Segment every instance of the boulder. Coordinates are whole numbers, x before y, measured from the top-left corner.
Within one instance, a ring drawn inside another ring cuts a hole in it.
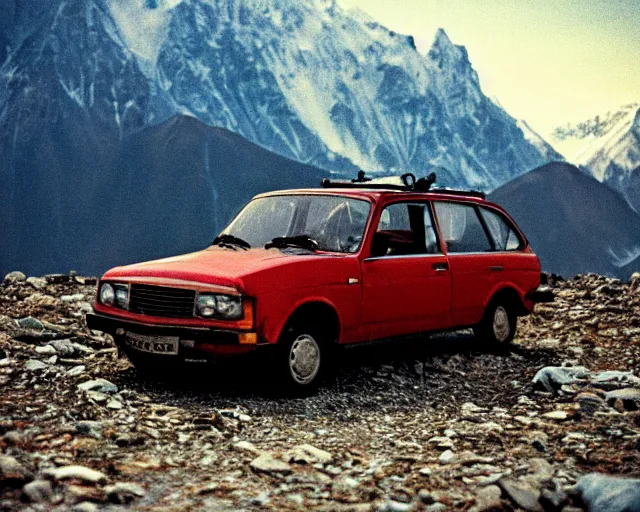
[[[640,512],[640,479],[632,479],[613,477],[597,473],[591,473],[580,478],[577,483],[575,490],[579,496],[589,512]]]

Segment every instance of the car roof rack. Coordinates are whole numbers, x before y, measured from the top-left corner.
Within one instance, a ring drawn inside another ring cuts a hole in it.
[[[351,180],[331,180],[325,177],[321,183],[321,188],[343,188],[362,189],[389,190],[411,192],[431,192],[439,194],[446,194],[479,198],[486,199],[486,194],[482,191],[445,188],[431,188],[436,180],[436,173],[431,173],[425,178],[416,179],[415,175],[411,173],[406,173],[400,176],[401,180],[403,184],[397,184],[380,182],[366,176],[364,171],[360,170],[355,178]]]

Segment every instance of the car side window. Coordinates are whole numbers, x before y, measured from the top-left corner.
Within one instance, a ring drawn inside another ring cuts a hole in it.
[[[430,210],[426,203],[395,203],[386,207],[382,212],[376,231],[373,236],[372,242],[371,257],[406,255],[433,254],[440,252]]]
[[[483,218],[493,240],[496,251],[513,251],[521,248],[522,242],[514,230],[510,227],[505,219],[497,213],[481,207],[480,211]]]
[[[473,205],[450,202],[444,202],[436,201],[434,204],[441,232],[448,249],[448,253],[488,252],[493,250],[492,245]]]

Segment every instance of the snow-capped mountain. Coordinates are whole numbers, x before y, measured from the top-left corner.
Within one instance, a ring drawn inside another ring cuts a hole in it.
[[[454,45],[441,29],[427,55],[417,52],[412,37],[394,33],[358,12],[345,12],[329,0],[4,0],[0,31],[4,60],[0,68],[0,230],[18,261],[38,261],[38,268],[47,270],[46,261],[65,261],[91,242],[104,252],[104,237],[96,239],[94,226],[103,213],[122,209],[128,192],[121,189],[125,149],[135,135],[179,116],[190,116],[207,125],[227,129],[283,157],[327,170],[352,173],[356,169],[425,173],[437,166],[441,185],[491,189],[559,155],[541,140],[532,140],[506,111],[485,96],[464,47]],[[138,162],[137,192],[142,196],[156,192],[156,159],[145,165]],[[234,211],[252,192],[233,193],[235,182],[220,182],[216,194],[229,200],[223,211]],[[237,173],[276,173],[263,181],[266,187],[278,187],[278,168],[259,166],[233,170]],[[216,163],[202,158],[202,175],[223,172]],[[307,183],[312,167],[303,167],[300,183]],[[162,201],[145,202],[151,208],[163,209]],[[193,186],[184,179],[182,185],[187,191]],[[179,176],[184,170],[177,164],[174,171]]]
[[[24,45],[11,54],[2,71],[13,89],[34,81],[32,73],[14,73],[34,64],[33,53],[45,48],[51,53],[37,57],[52,60],[49,78],[61,83],[66,98],[47,98],[52,101],[72,100],[83,108],[102,109],[100,116],[122,126],[122,116],[137,115],[145,126],[177,114],[189,114],[210,125],[227,128],[279,154],[328,169],[412,170],[422,172],[432,165],[451,169],[446,183],[491,188],[549,159],[552,149],[529,143],[514,119],[484,95],[464,47],[455,46],[441,29],[426,57],[417,51],[411,37],[397,34],[358,13],[345,12],[329,0],[66,0],[55,3],[39,20],[39,31],[26,39],[31,51],[25,52]],[[11,109],[18,99],[15,95],[4,98],[4,108]],[[127,67],[125,74],[114,79],[113,70]],[[113,60],[102,58],[109,51]]]
[[[572,162],[586,169],[597,179],[620,191],[636,211],[640,212],[640,104],[635,103],[624,106],[620,110],[595,117],[580,123],[557,128],[554,132],[555,145]]]

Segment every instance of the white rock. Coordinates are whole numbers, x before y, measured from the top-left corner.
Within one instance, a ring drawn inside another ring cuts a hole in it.
[[[288,474],[292,472],[291,466],[287,463],[281,460],[275,459],[270,453],[263,453],[250,463],[251,468],[258,472]]]
[[[293,448],[293,449],[287,452],[286,459],[290,462],[304,463],[309,464],[320,463],[325,464],[330,462],[333,458],[332,454],[308,444],[303,444]]]
[[[57,353],[56,349],[52,346],[50,345],[46,345],[44,346],[40,346],[36,347],[35,352],[41,355],[53,355]]]
[[[27,370],[32,371],[39,371],[44,369],[47,368],[47,365],[41,361],[31,359],[33,360],[28,360],[24,365]]]
[[[45,470],[44,474],[52,478],[57,481],[61,480],[74,479],[80,480],[91,483],[103,483],[106,481],[106,477],[103,473],[84,466],[76,465],[66,466]]]

